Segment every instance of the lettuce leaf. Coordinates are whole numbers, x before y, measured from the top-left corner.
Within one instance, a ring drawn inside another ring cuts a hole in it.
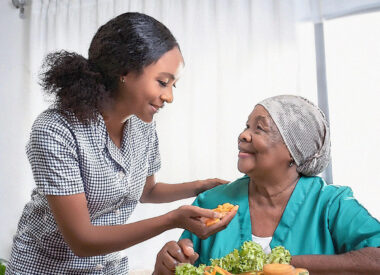
[[[240,249],[240,272],[253,271],[263,270],[263,266],[266,262],[266,255],[261,246],[258,244],[252,241],[248,241],[244,242]]]
[[[206,266],[207,265],[202,264],[198,266],[200,267],[196,267],[188,263],[184,263],[186,264],[179,265],[176,267],[175,274],[178,275],[202,275],[204,274],[204,270]]]
[[[211,266],[218,266],[225,270],[226,270],[233,273],[239,273],[240,267],[240,255],[238,250],[234,248],[233,252],[230,253],[226,255],[226,256],[219,259],[211,259]]]
[[[289,250],[286,250],[285,247],[281,246],[278,246],[274,248],[269,255],[267,255],[266,263],[274,263],[289,264],[291,260],[291,256]]]
[[[249,241],[245,241],[239,250],[235,249],[234,251],[219,259],[211,259],[211,265],[214,266],[216,265],[232,273],[241,273],[255,270],[255,271],[263,269],[263,266],[266,262],[266,255],[261,246],[255,242]]]

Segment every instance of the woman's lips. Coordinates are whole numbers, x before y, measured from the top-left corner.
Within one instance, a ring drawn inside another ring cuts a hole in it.
[[[154,113],[158,112],[160,107],[156,105],[150,104],[151,107]]]
[[[251,153],[245,152],[240,151],[238,155],[239,158],[246,158],[251,157],[255,154]]]

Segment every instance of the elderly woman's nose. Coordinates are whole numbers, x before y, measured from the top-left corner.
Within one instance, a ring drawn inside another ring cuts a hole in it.
[[[252,138],[251,137],[250,133],[249,133],[245,130],[239,135],[238,140],[244,142],[250,142]]]

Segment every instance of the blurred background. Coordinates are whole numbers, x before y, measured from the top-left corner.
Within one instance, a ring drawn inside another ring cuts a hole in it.
[[[26,158],[25,148],[33,121],[48,105],[38,84],[38,75],[43,58],[47,53],[61,49],[78,52],[86,57],[90,41],[98,28],[114,16],[129,11],[143,12],[164,23],[173,33],[179,42],[186,64],[185,71],[174,92],[174,102],[156,116],[160,142],[162,168],[157,176],[159,181],[173,183],[215,177],[233,180],[241,176],[237,169],[237,137],[244,127],[247,118],[257,102],[267,97],[280,94],[294,94],[301,95],[320,105],[330,119],[332,138],[332,164],[323,175],[328,183],[351,186],[356,197],[375,218],[380,218],[378,167],[380,162],[380,0],[125,0],[2,0],[0,4],[0,168],[0,258],[9,258],[12,241],[24,205],[29,199],[34,183],[29,164]],[[148,241],[125,250],[129,257],[130,269],[152,269],[159,249],[169,240],[177,240],[182,230],[176,229],[164,233]],[[139,204],[129,222],[163,214],[183,204],[190,204],[193,198],[168,204]]]

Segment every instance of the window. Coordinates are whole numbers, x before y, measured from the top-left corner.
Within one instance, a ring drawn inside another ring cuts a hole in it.
[[[380,185],[378,172],[380,164],[380,12],[351,16],[324,21],[327,81],[332,139],[332,164],[334,184],[352,186],[355,196],[369,211],[373,215],[379,219],[380,215],[379,195]]]

